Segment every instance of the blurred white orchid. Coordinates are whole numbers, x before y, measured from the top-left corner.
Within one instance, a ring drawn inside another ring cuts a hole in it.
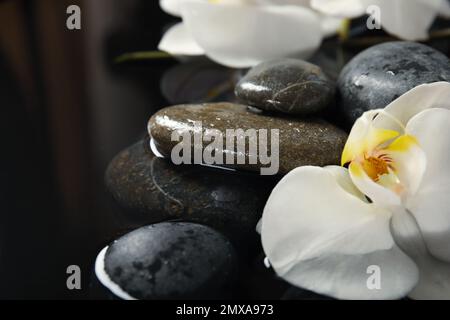
[[[323,294],[342,299],[393,299],[407,296],[417,299],[450,299],[450,83],[439,82],[415,87],[383,109],[366,112],[354,125],[343,152],[342,162],[350,165],[348,170],[339,166],[317,167],[300,167],[287,174],[274,189],[264,209],[262,220],[258,227],[261,234],[264,251],[277,274],[292,284]],[[372,266],[380,267],[380,287],[375,289],[367,284]]]
[[[373,18],[386,32],[405,40],[423,40],[428,38],[428,30],[438,14],[446,17],[450,17],[450,5],[448,0],[311,0],[311,6],[315,9],[327,15],[344,18],[355,18],[372,12],[368,12],[368,8],[372,6],[378,6],[380,15],[374,14]]]
[[[185,56],[206,55],[211,59],[228,67],[243,68],[253,66],[263,61],[279,57],[291,57],[307,58],[319,47],[323,38],[336,32],[340,25],[342,19],[327,17],[314,11],[309,6],[309,0],[160,0],[160,5],[163,10],[172,15],[182,17],[182,23],[176,24],[164,34],[158,48],[175,56]]]

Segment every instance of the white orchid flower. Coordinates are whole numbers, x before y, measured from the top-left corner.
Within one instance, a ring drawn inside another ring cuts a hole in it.
[[[343,152],[342,162],[350,165],[348,170],[337,166],[319,167],[300,167],[287,174],[274,189],[268,200],[259,226],[264,250],[275,272],[291,284],[333,297],[344,299],[394,299],[406,296],[416,299],[450,299],[450,82],[437,82],[416,87],[391,103],[386,108],[367,112],[355,122]],[[369,282],[371,268],[379,268],[380,286],[374,289]]]
[[[355,18],[367,14],[371,14],[374,12],[368,9],[372,6],[378,6],[380,15],[374,13],[373,17],[378,24],[387,32],[402,39],[415,41],[420,40],[424,40],[428,38],[428,30],[438,14],[446,17],[450,17],[450,5],[448,0],[311,0],[311,6],[315,9],[325,14],[338,17],[347,18]]]
[[[205,54],[211,59],[226,66],[238,68],[251,67],[263,61],[279,57],[293,57],[306,58],[316,51],[320,45],[323,37],[335,33],[339,26],[341,19],[325,17],[309,8],[309,0],[160,0],[160,7],[168,13],[182,18],[182,23],[176,24],[164,34],[158,48],[175,56],[192,56]]]

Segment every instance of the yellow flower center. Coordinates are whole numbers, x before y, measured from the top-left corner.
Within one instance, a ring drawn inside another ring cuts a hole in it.
[[[368,157],[364,156],[364,158],[362,162],[362,166],[364,170],[370,178],[376,182],[379,180],[380,176],[384,175],[385,174],[389,174],[389,162],[388,158],[370,156]]]
[[[425,155],[419,144],[418,140],[412,135],[408,134],[402,124],[397,123],[397,120],[383,111],[376,110],[367,112],[359,119],[355,123],[344,148],[341,161],[342,165],[348,165],[350,174],[355,184],[359,185],[363,188],[370,186],[374,182],[378,185],[383,187],[392,191],[401,197],[409,193],[414,193],[418,188],[426,163]],[[389,122],[388,127],[399,129],[398,130],[386,129],[375,126],[376,122],[374,120],[381,114],[387,116],[379,120],[393,119],[393,124]],[[365,191],[369,193],[372,191]]]

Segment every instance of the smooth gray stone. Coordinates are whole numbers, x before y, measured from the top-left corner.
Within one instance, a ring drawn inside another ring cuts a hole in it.
[[[308,115],[316,113],[326,108],[333,101],[335,90],[335,84],[329,80],[320,67],[302,60],[290,59],[278,59],[262,63],[253,68],[240,80],[235,89],[235,95],[244,103],[265,110],[290,114],[301,115]]]
[[[226,132],[230,129],[234,130],[241,129],[245,131],[252,129],[258,130],[265,129],[269,134],[273,130],[279,130],[279,174],[285,174],[299,166],[312,165],[318,166],[339,165],[342,152],[348,135],[337,127],[321,119],[315,118],[302,119],[285,116],[276,117],[261,112],[257,113],[250,111],[247,106],[222,102],[224,103],[195,104],[172,106],[160,110],[151,117],[148,125],[149,131],[158,148],[165,156],[170,157],[172,151],[180,142],[172,140],[172,132],[187,132],[192,137],[196,131],[194,123],[201,123],[203,136],[209,132],[219,130],[223,135],[223,150],[216,151],[222,159],[226,160],[226,155],[233,155],[234,159],[243,153],[235,146],[227,146]],[[260,172],[262,168],[267,168],[268,164],[263,164],[258,154],[253,154],[247,146],[244,152],[245,163],[224,163],[220,165],[239,169]],[[267,149],[271,151],[271,139],[267,138],[268,145]],[[256,164],[250,163],[252,158],[256,158]],[[203,143],[203,151],[209,144]],[[194,152],[190,152],[193,159]]]
[[[156,157],[149,148],[149,138],[140,141],[119,153],[110,163],[105,174],[105,181],[108,189],[123,208],[128,209],[121,213],[122,219],[133,226],[140,226],[157,222],[177,219],[191,221],[208,225],[224,233],[237,242],[245,239],[243,243],[248,244],[249,239],[257,238],[255,227],[260,218],[268,196],[281,177],[260,176],[252,173],[235,172],[195,165],[173,165],[169,160]]]
[[[345,66],[340,75],[338,82],[339,96],[339,106],[348,121],[352,123],[366,111],[385,107],[394,100],[411,89],[421,84],[443,81],[450,81],[450,60],[443,54],[430,47],[419,43],[396,41],[398,42],[390,42],[374,46],[362,52],[355,57]]]
[[[178,222],[166,222],[143,227],[128,233],[112,243],[106,251],[104,264],[105,271],[113,282],[134,298],[155,300],[162,299],[208,299],[227,298],[231,292],[233,284],[236,278],[237,264],[235,252],[230,242],[221,234],[206,226],[192,223]]]

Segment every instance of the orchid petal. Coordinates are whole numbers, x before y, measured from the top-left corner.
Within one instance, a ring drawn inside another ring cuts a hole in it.
[[[399,194],[389,188],[381,185],[372,180],[365,171],[362,166],[359,162],[351,162],[349,167],[349,171],[351,178],[353,182],[359,190],[369,197],[377,206],[384,208],[388,208],[397,206],[401,205],[402,200]]]
[[[180,5],[183,0],[160,0],[159,3],[162,10],[171,15],[179,17],[181,16],[181,10]]]
[[[367,6],[365,1],[357,0],[311,0],[311,7],[327,15],[336,17],[347,18],[355,18],[364,15],[366,11]]]
[[[389,104],[384,110],[385,113],[398,120],[405,127],[411,118],[422,111],[432,108],[439,108],[450,109],[450,82],[436,82],[435,83],[419,85],[404,94]],[[384,128],[390,128],[391,124],[388,117],[378,117],[374,121],[375,125]]]
[[[256,226],[256,228],[255,228],[257,233],[261,234],[262,224],[262,217],[258,222]]]
[[[343,152],[341,161],[343,165],[355,159],[356,157],[361,155],[365,152],[373,150],[376,147],[398,136],[399,132],[391,130],[374,127],[374,118],[380,114],[381,110],[372,110],[367,112],[366,112],[357,120],[352,128],[345,146]]]
[[[436,258],[450,262],[450,144],[450,110],[444,109],[430,109],[420,113],[410,120],[407,127],[407,132],[417,138],[427,157],[427,167],[421,184],[417,193],[409,199],[407,206],[417,220],[419,226],[429,250]]]
[[[296,56],[303,58],[309,57],[320,45],[322,38],[322,32],[318,15],[309,9],[298,6],[242,6],[222,5],[221,2],[215,4],[207,2],[186,1],[182,7],[183,19],[196,41],[205,51],[207,56],[218,63],[231,67],[240,68],[253,66],[263,61],[278,57]]]
[[[450,299],[450,265],[438,260],[430,255],[428,251],[416,220],[412,214],[401,208],[393,213],[391,224],[392,233],[397,244],[406,254],[414,260],[419,269],[419,281],[412,291],[407,295],[414,299]]]
[[[158,50],[165,51],[173,55],[188,55],[186,56],[200,55],[204,54],[204,50],[197,44],[190,34],[186,27],[184,23],[178,23],[172,27],[165,33],[158,46]]]
[[[363,193],[354,185],[348,173],[348,170],[342,167],[336,166],[328,166],[324,168],[328,171],[328,172],[332,174],[334,178],[341,188],[346,191],[346,192],[355,196],[364,202],[369,203],[367,199]]]
[[[391,160],[392,158],[392,165],[396,175],[399,179],[401,183],[401,187],[405,190],[397,190],[398,193],[403,193],[402,196],[413,196],[419,188],[421,182],[427,165],[427,161],[425,153],[414,136],[406,134],[408,135],[403,135],[390,144],[384,151]]]
[[[438,260],[431,256],[428,256],[417,263],[420,275],[418,284],[408,295],[411,299],[430,300],[450,300],[450,264]]]
[[[344,19],[331,17],[324,15],[320,15],[321,19],[322,29],[322,31],[325,37],[334,36],[341,27]]]
[[[335,35],[342,25],[343,19],[341,18],[330,16],[331,15],[320,14],[322,29],[323,35],[326,37]],[[292,5],[301,6],[306,8],[310,8],[311,0],[259,0],[264,2],[265,4],[282,5]]]
[[[407,40],[423,40],[428,38],[428,30],[439,12],[447,12],[441,0],[345,0],[312,0],[311,4],[313,8],[328,15],[346,18],[355,18],[366,14],[369,6],[377,6],[380,11],[380,15],[372,15],[375,19],[382,27],[385,31],[402,39]]]
[[[305,7],[309,7],[310,3],[310,0],[264,0],[267,2],[271,4],[278,5],[296,5]]]
[[[441,16],[445,18],[450,18],[450,2],[447,0],[442,0],[441,8],[440,8],[439,12],[440,16]]]
[[[272,266],[279,276],[292,284],[323,294],[344,299],[390,299],[404,297],[417,283],[418,272],[414,263],[395,245],[389,229],[390,213],[363,200],[361,193],[352,187],[346,169],[334,167],[307,167],[296,168],[283,178],[273,191],[265,207],[262,220],[262,241],[265,252]],[[372,290],[367,286],[368,268],[373,265],[380,266],[383,278],[380,290]]]
[[[428,38],[428,30],[436,17],[441,5],[441,0],[417,0],[413,1],[409,0],[377,0],[372,2],[380,8],[380,24],[385,31],[402,39],[415,41],[420,40],[424,40]]]

